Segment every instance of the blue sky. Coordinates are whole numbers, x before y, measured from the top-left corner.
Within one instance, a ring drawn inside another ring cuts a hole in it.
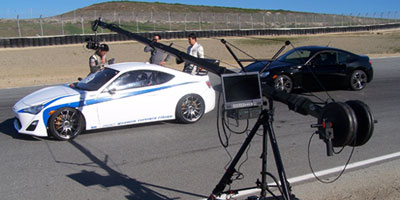
[[[300,1],[292,0],[200,0],[187,1],[182,0],[139,0],[143,2],[155,2],[174,3],[217,6],[246,8],[269,9],[275,10],[280,9],[295,11],[335,14],[341,14],[357,16],[357,15],[366,16],[367,14],[371,17],[375,13],[375,17],[381,17],[400,18],[400,0],[331,0],[304,0]],[[45,17],[61,14],[75,9],[85,7],[96,3],[107,2],[106,0],[3,0],[0,9],[0,18],[14,18],[18,15],[22,18],[38,18],[41,14]]]

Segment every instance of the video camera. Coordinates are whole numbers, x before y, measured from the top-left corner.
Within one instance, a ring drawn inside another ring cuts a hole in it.
[[[97,50],[100,46],[100,42],[96,39],[90,38],[86,38],[85,41],[87,43],[86,46],[87,49]]]

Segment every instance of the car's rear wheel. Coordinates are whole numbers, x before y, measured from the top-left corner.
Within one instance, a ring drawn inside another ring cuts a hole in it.
[[[57,110],[53,113],[49,119],[48,126],[50,132],[56,139],[61,140],[69,140],[74,138],[84,131],[84,126],[85,126],[83,117],[81,113],[77,110],[72,108],[66,107]]]
[[[196,94],[188,94],[181,98],[178,102],[176,109],[176,118],[179,122],[184,123],[194,123],[201,119],[201,118],[204,114],[205,110],[205,105],[204,101],[201,96],[200,96]]]
[[[292,80],[289,76],[282,74],[276,77],[274,81],[274,85],[276,89],[284,91],[288,93],[290,93],[291,92],[293,88],[293,84]]]
[[[351,89],[354,90],[361,90],[365,88],[366,87],[368,78],[365,72],[361,70],[355,70],[351,75],[349,84]]]

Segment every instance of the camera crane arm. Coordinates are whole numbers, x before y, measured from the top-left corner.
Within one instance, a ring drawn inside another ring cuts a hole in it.
[[[179,60],[189,62],[199,66],[219,76],[222,74],[231,73],[237,73],[233,71],[220,66],[209,62],[203,59],[194,57],[186,53],[172,47],[159,43],[154,42],[146,38],[118,27],[118,26],[101,21],[101,19],[96,19],[92,24],[92,29],[95,33],[99,26],[103,28],[108,29],[115,32],[126,36],[131,39],[135,40],[141,43],[164,51],[175,57]],[[322,108],[311,101],[307,98],[292,94],[290,94],[277,90],[271,86],[265,85],[262,90],[263,95],[288,105],[289,109],[304,115],[311,115],[317,118],[319,117],[319,114]]]
[[[98,26],[105,28],[120,34],[126,36],[131,39],[135,40],[141,43],[164,51],[175,57],[179,60],[189,62],[202,67],[213,73],[217,74],[219,76],[225,73],[234,73],[234,72],[223,67],[218,66],[203,59],[197,58],[183,52],[172,47],[165,45],[161,43],[154,42],[146,38],[118,27],[118,26],[101,21],[101,19],[96,19],[92,24],[92,30],[96,33]]]

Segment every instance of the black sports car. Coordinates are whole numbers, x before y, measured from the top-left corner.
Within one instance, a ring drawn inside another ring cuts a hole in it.
[[[373,78],[373,71],[372,64],[368,56],[358,55],[336,48],[316,46],[303,46],[291,50],[282,55],[268,66],[264,72],[260,74],[262,84],[267,84],[290,93],[294,89],[315,90],[319,90],[343,88],[349,88],[352,90],[362,90]],[[246,72],[256,71],[260,72],[270,61],[258,61],[252,63],[245,67]]]

